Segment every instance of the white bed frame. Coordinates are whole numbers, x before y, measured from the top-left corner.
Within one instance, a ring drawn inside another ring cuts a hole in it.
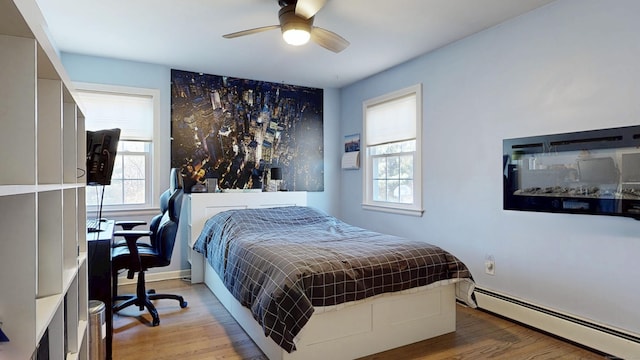
[[[219,300],[270,360],[304,360],[353,359],[391,349],[455,331],[455,283],[413,293],[379,297],[369,301],[361,301],[356,304],[333,310],[313,314],[299,335],[295,351],[289,354],[264,334],[262,327],[255,321],[249,309],[243,306],[231,295],[211,266],[206,265],[205,283]]]
[[[212,292],[265,354],[270,360],[299,360],[352,359],[380,352],[455,331],[456,317],[455,284],[433,287],[424,287],[399,293],[389,294],[359,301],[352,304],[317,309],[296,339],[296,351],[288,353],[264,334],[262,327],[255,321],[249,309],[242,306],[226,288],[213,268],[198,254],[194,253],[190,258],[192,265],[192,283],[202,278]],[[306,205],[306,193],[234,193],[232,194],[192,194],[187,204],[191,237],[187,243],[191,245],[202,229],[205,220],[217,212],[232,208],[247,208],[295,205]],[[194,281],[194,270],[203,269],[203,276],[196,272]]]

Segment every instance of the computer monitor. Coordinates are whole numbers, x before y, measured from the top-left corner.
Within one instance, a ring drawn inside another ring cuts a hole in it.
[[[87,174],[87,185],[110,185],[114,166],[118,143],[121,130],[117,128],[109,129],[94,131],[87,131],[87,154],[86,158]]]

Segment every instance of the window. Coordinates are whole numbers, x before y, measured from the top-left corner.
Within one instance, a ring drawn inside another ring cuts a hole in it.
[[[420,84],[363,102],[365,158],[363,169],[364,173],[363,208],[418,216],[422,215],[421,176],[421,106],[422,98]]]
[[[152,207],[156,196],[153,192],[154,186],[154,152],[154,138],[159,111],[159,91],[151,89],[145,89],[88,84],[76,84],[78,89],[78,97],[85,113],[85,126],[87,130],[97,130],[111,128],[121,128],[121,133],[113,173],[110,185],[104,187],[104,194],[102,187],[87,187],[87,195],[86,202],[89,207],[98,206],[101,201],[105,210],[143,209]]]

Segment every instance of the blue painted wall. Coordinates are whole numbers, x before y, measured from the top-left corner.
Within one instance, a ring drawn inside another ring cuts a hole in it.
[[[419,218],[361,210],[362,170],[342,172],[340,204],[341,217],[348,222],[376,230],[431,242],[451,251],[469,265],[479,286],[582,317],[640,334],[639,292],[628,287],[640,270],[640,222],[628,218],[502,211],[502,139],[640,124],[640,21],[640,1],[562,0],[341,89],[341,136],[362,132],[362,101],[417,83],[423,83],[423,195],[425,214]],[[494,256],[496,265],[495,276],[484,274],[484,259],[489,254]]]

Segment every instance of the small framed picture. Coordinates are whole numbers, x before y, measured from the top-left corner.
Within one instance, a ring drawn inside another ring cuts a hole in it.
[[[352,152],[359,151],[360,149],[360,134],[353,134],[345,136],[345,152]]]

